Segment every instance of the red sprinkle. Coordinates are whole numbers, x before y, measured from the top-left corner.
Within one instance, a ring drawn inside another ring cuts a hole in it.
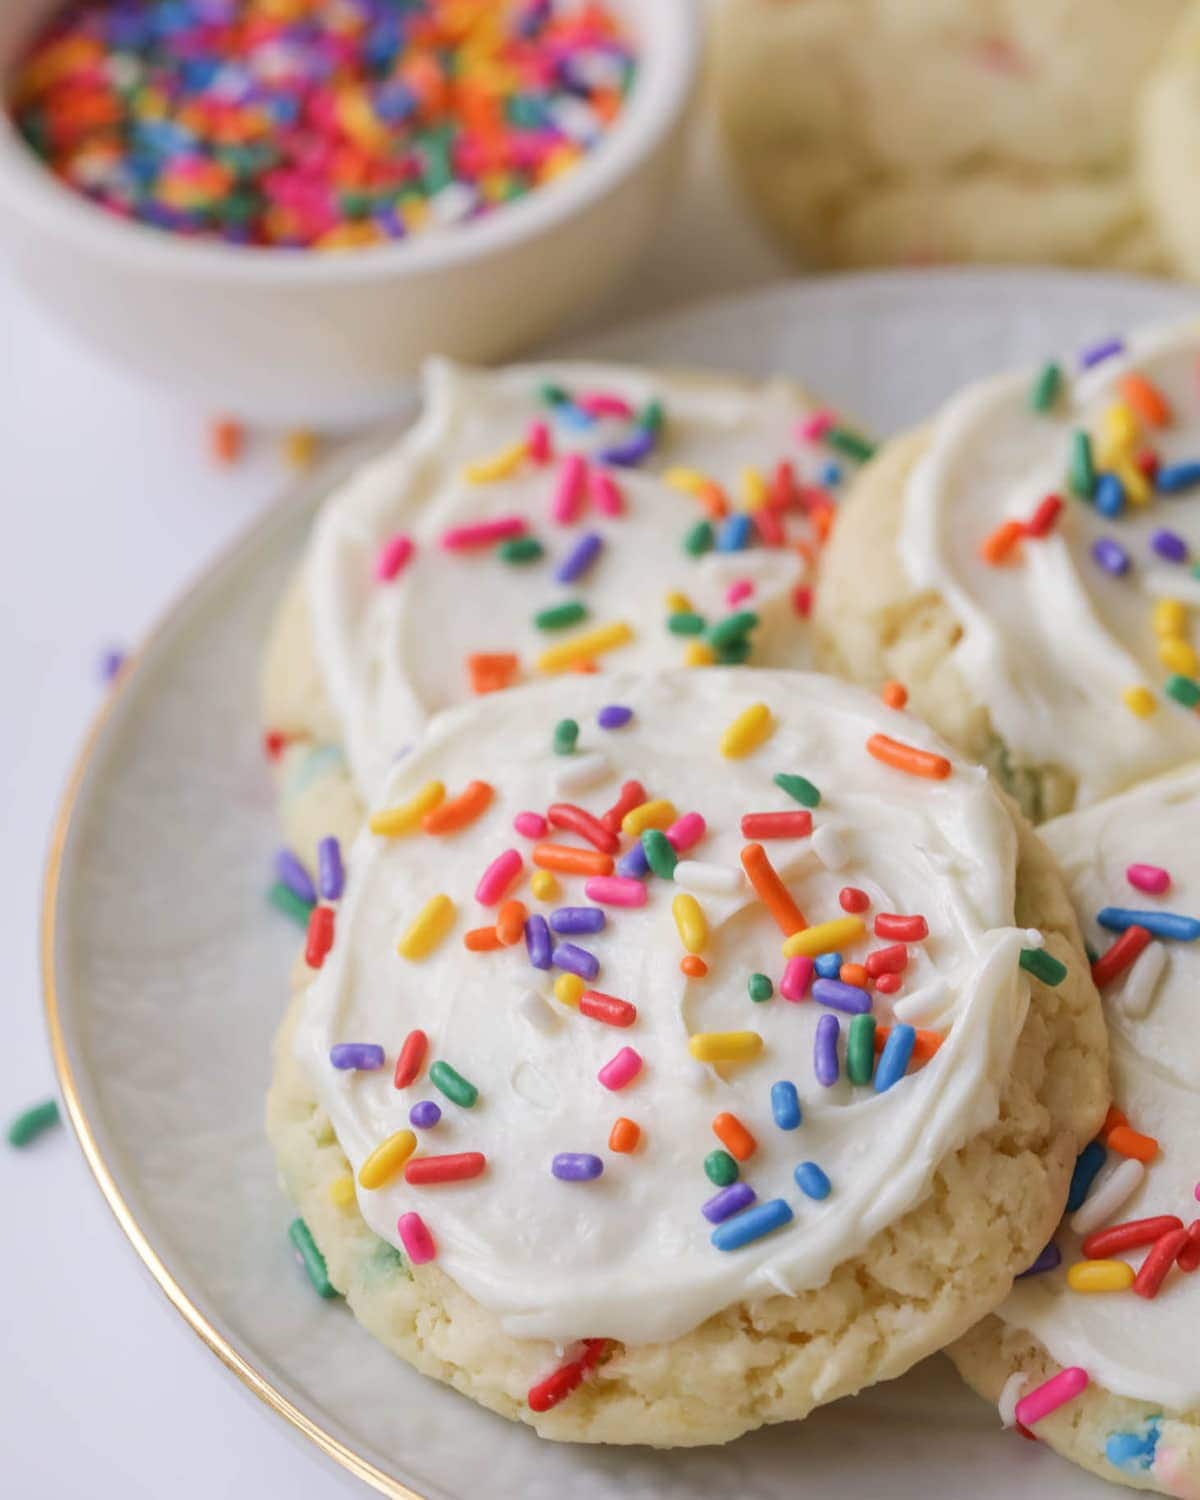
[[[792,811],[745,814],[741,820],[741,831],[743,836],[751,840],[796,837],[806,837],[812,833],[812,814],[807,810]]]
[[[1057,494],[1048,494],[1037,506],[1030,517],[1023,525],[1024,534],[1033,537],[1044,537],[1053,529],[1063,508],[1063,500]]]
[[[263,738],[263,748],[268,759],[275,762],[280,758],[287,743],[287,737],[280,731],[268,731]]]
[[[640,782],[633,780],[624,783],[616,802],[601,816],[601,821],[607,828],[615,833],[619,830],[624,817],[628,812],[648,800],[645,790]]]
[[[799,585],[792,591],[792,603],[795,613],[802,618],[808,618],[811,613],[813,596],[811,587],[804,585]]]
[[[428,1038],[422,1030],[416,1029],[409,1033],[401,1047],[396,1064],[394,1076],[394,1085],[398,1090],[410,1085],[420,1074],[428,1046]]]
[[[311,911],[308,922],[305,955],[306,962],[311,968],[318,969],[322,967],[324,959],[333,945],[335,913],[331,906],[317,906]]]
[[[864,912],[870,905],[870,899],[866,892],[858,888],[850,887],[845,887],[840,890],[838,899],[841,906],[847,913],[856,914]]]
[[[588,1339],[583,1341],[582,1352],[577,1358],[561,1366],[549,1376],[529,1389],[527,1400],[530,1409],[538,1413],[549,1411],[577,1389],[587,1375],[595,1368],[603,1354],[608,1341],[604,1339]]]
[[[486,1157],[477,1151],[452,1154],[410,1158],[405,1168],[405,1180],[412,1185],[425,1185],[464,1180],[476,1177],[484,1171],[486,1164]]]
[[[906,968],[908,961],[907,947],[898,943],[885,948],[875,950],[866,956],[865,966],[868,973],[873,979],[885,974],[900,974]]]
[[[903,980],[901,974],[894,972],[885,972],[877,977],[874,982],[875,987],[880,993],[889,995],[897,992],[901,987]]]
[[[1133,1283],[1133,1291],[1143,1298],[1152,1299],[1157,1295],[1165,1278],[1182,1250],[1188,1245],[1190,1232],[1181,1228],[1167,1233],[1156,1240],[1142,1264]]]
[[[1151,933],[1144,927],[1135,924],[1126,928],[1105,952],[1091,965],[1092,980],[1099,989],[1130,967],[1151,941]]]
[[[547,809],[547,820],[552,827],[573,831],[603,853],[615,853],[619,847],[620,841],[616,832],[599,819],[579,806],[567,803],[555,803]]]
[[[1089,1259],[1105,1259],[1115,1254],[1154,1243],[1165,1234],[1183,1227],[1180,1219],[1169,1214],[1134,1221],[1130,1221],[1094,1232],[1083,1239],[1081,1248],[1084,1256]]]
[[[1187,1229],[1188,1241],[1177,1257],[1177,1264],[1180,1270],[1190,1274],[1200,1269],[1200,1219],[1196,1219]]]
[[[637,1015],[636,1007],[631,1003],[608,994],[593,990],[585,990],[580,994],[578,1008],[581,1014],[606,1024],[618,1027],[628,1027],[636,1021]]]
[[[874,923],[874,932],[877,937],[897,940],[904,943],[921,941],[928,936],[928,924],[923,915],[902,916],[897,914],[881,912],[876,915]]]

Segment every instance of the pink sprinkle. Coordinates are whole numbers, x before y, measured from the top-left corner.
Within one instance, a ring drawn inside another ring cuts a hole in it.
[[[520,875],[523,868],[523,858],[517,849],[509,849],[497,856],[486,869],[477,886],[475,894],[476,900],[486,906],[497,905]]]
[[[377,581],[386,582],[395,578],[406,565],[412,556],[415,549],[412,539],[406,534],[396,534],[383,543],[377,554],[375,562],[375,577]]]
[[[1161,895],[1167,891],[1171,883],[1169,872],[1164,868],[1142,863],[1133,863],[1126,870],[1127,881],[1136,888],[1148,894]]]
[[[733,581],[729,586],[726,593],[726,602],[729,607],[734,607],[745,599],[754,593],[754,584],[752,580],[744,578]]]
[[[586,881],[584,889],[588,899],[602,905],[625,907],[641,907],[647,903],[647,887],[637,878],[614,876],[593,876]]]
[[[524,533],[528,525],[524,517],[513,515],[490,521],[450,528],[441,534],[440,543],[443,549],[451,551],[463,550],[486,546]]]
[[[796,428],[796,434],[799,441],[812,443],[820,441],[835,424],[835,414],[828,410],[820,410],[799,421]]]
[[[698,812],[689,812],[680,817],[665,830],[665,837],[677,853],[683,853],[691,848],[702,839],[706,831],[706,821]]]
[[[628,420],[634,416],[634,409],[627,400],[613,393],[598,391],[585,393],[575,398],[574,404],[580,409],[597,418],[611,417]]]
[[[541,815],[532,811],[522,811],[515,816],[513,822],[514,830],[523,836],[532,839],[543,839],[548,831],[548,821]]]
[[[588,466],[586,460],[577,452],[564,457],[559,466],[558,476],[551,504],[551,516],[558,524],[569,524],[577,519],[587,489],[588,477]]]
[[[543,421],[535,420],[530,425],[527,431],[525,443],[528,456],[532,462],[540,466],[548,463],[552,456],[552,451],[549,426]]]
[[[602,513],[611,516],[617,516],[622,514],[624,507],[623,495],[613,476],[603,469],[592,470],[590,478],[590,494],[593,501]]]
[[[1017,1422],[1023,1426],[1030,1427],[1080,1394],[1089,1385],[1089,1377],[1081,1367],[1068,1367],[1024,1396],[1016,1403],[1015,1414]]]
[[[814,971],[814,963],[813,958],[798,954],[787,961],[779,985],[779,991],[783,998],[792,1002],[803,1001]]]
[[[414,1212],[407,1212],[399,1217],[397,1224],[398,1232],[408,1258],[413,1265],[428,1263],[436,1258],[436,1249],[432,1235],[420,1215]]]
[[[623,1046],[599,1071],[597,1077],[603,1086],[613,1091],[619,1090],[627,1086],[642,1070],[643,1060],[640,1054],[630,1046]]]

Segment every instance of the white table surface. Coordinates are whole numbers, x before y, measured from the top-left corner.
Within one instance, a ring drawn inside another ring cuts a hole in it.
[[[134,642],[186,580],[289,481],[270,438],[260,438],[235,470],[216,470],[205,452],[206,416],[83,355],[34,311],[0,266],[0,446],[6,475],[0,553],[0,679],[4,692],[0,758],[0,803],[7,876],[0,906],[0,946],[5,984],[5,1043],[0,1049],[0,1120],[55,1090],[42,1019],[37,947],[41,868],[50,821],[85,727],[102,697],[97,661],[106,645]],[[206,1350],[162,1297],[109,1214],[67,1128],[20,1152],[0,1148],[0,1327],[0,1492],[23,1499],[219,1500],[226,1496],[280,1495],[295,1500],[368,1493],[257,1402]],[[697,297],[759,285],[785,271],[733,198],[711,140],[701,134],[674,212],[630,286],[606,306],[598,327]]]

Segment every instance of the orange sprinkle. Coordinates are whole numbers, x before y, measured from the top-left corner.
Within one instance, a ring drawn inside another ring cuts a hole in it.
[[[728,501],[721,487],[712,481],[705,481],[697,487],[696,498],[711,519],[716,520],[722,519],[728,514],[729,508]]]
[[[945,757],[910,746],[882,734],[877,733],[870,736],[866,743],[867,752],[878,760],[908,774],[928,779],[941,780],[950,776],[952,769],[951,762]]]
[[[679,966],[682,973],[689,978],[704,978],[708,972],[708,967],[704,960],[697,955],[689,954],[682,958]]]
[[[513,653],[478,653],[467,656],[467,667],[472,691],[479,694],[502,690],[512,685],[516,678],[519,668],[519,658]]]
[[[927,1061],[940,1049],[945,1037],[936,1031],[925,1029],[916,1029],[912,1058],[920,1063]],[[878,1025],[875,1034],[874,1043],[876,1055],[881,1053],[892,1028],[888,1025]]]
[[[756,893],[785,935],[789,937],[807,926],[806,920],[775,870],[761,844],[753,843],[745,846],[741,852],[741,863]]]
[[[731,1112],[721,1112],[712,1120],[712,1129],[717,1137],[731,1154],[739,1161],[744,1161],[754,1154],[757,1146],[756,1139],[750,1132]]]
[[[1145,422],[1154,427],[1163,427],[1169,424],[1172,416],[1170,406],[1161,391],[1143,376],[1130,372],[1120,379],[1119,387],[1122,398]]]
[[[493,951],[503,946],[502,941],[496,927],[489,926],[470,930],[463,935],[464,946],[470,951],[476,952]]]
[[[524,904],[519,900],[511,899],[502,903],[497,911],[496,932],[502,946],[512,946],[519,942],[523,936],[527,910]]]
[[[1109,1130],[1104,1143],[1112,1150],[1123,1156],[1134,1158],[1144,1163],[1148,1163],[1154,1160],[1159,1150],[1159,1144],[1157,1140],[1141,1133],[1126,1124],[1120,1124]]]
[[[245,438],[245,428],[238,422],[230,418],[220,418],[213,422],[210,431],[210,447],[214,460],[223,465],[231,465],[237,462],[243,453]]]
[[[459,796],[444,801],[422,817],[422,827],[428,834],[443,835],[459,831],[475,821],[486,809],[492,800],[493,790],[489,783],[481,781],[471,781]]]
[[[901,710],[906,707],[908,700],[908,692],[906,687],[900,682],[893,680],[886,681],[881,690],[881,698],[884,704],[892,709]]]
[[[1126,1114],[1114,1105],[1110,1105],[1103,1123],[1099,1132],[1099,1136],[1103,1143],[1107,1144],[1108,1136],[1115,1128],[1129,1124]]]
[[[814,506],[809,513],[810,525],[820,545],[826,543],[832,531],[836,512],[832,506]]]
[[[548,842],[536,844],[531,855],[532,863],[539,868],[569,874],[606,876],[612,874],[614,862],[611,856],[597,851],[580,849]]]
[[[839,973],[840,982],[862,988],[866,988],[871,980],[865,965],[850,962],[842,964]]]
[[[1024,533],[1024,527],[1020,521],[1009,520],[1001,523],[980,545],[979,552],[983,561],[994,566],[999,565],[1007,561]]]
[[[569,669],[573,673],[586,675],[595,674],[599,670],[597,662],[591,658],[582,658],[572,663]]]
[[[611,1130],[608,1143],[610,1150],[617,1153],[628,1154],[636,1150],[640,1140],[641,1130],[637,1123],[625,1117],[620,1117],[614,1123]]]

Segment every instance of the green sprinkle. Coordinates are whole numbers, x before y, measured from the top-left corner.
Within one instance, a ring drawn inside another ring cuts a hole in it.
[[[546,383],[539,388],[539,398],[545,405],[556,406],[570,403],[570,396],[566,389],[556,384]]]
[[[1168,696],[1188,708],[1194,708],[1200,701],[1200,683],[1189,677],[1179,674],[1172,674],[1165,682],[1164,689]]]
[[[539,560],[544,554],[544,546],[536,537],[525,535],[511,538],[502,543],[498,550],[498,554],[501,560],[509,564],[518,565]]]
[[[706,622],[703,616],[693,612],[677,612],[670,615],[667,620],[667,628],[673,634],[685,636],[694,636],[704,633]]]
[[[815,808],[820,804],[821,794],[814,784],[802,776],[785,773],[777,773],[773,779],[775,784],[789,796],[806,808]]]
[[[306,1272],[313,1287],[322,1298],[331,1299],[339,1295],[329,1278],[325,1260],[314,1240],[309,1229],[302,1218],[295,1218],[289,1227],[288,1236],[300,1256]]]
[[[873,1076],[875,1060],[874,1043],[876,1022],[873,1016],[867,1014],[855,1015],[850,1022],[847,1045],[847,1076],[853,1084],[868,1084]]]
[[[759,623],[758,615],[750,611],[741,611],[726,617],[710,629],[708,636],[709,643],[716,649],[742,641]]]
[[[1040,370],[1034,381],[1029,398],[1031,408],[1041,413],[1050,409],[1056,401],[1061,385],[1061,369],[1057,363],[1048,362]]]
[[[570,719],[563,719],[556,724],[553,737],[553,748],[555,753],[561,755],[568,755],[574,752],[579,733],[579,726],[576,720]]]
[[[755,972],[750,975],[748,981],[748,992],[751,1002],[760,1003],[770,1000],[774,992],[774,987],[772,981],[767,975]]]
[[[561,604],[544,609],[534,615],[533,622],[536,628],[543,631],[558,630],[575,624],[586,618],[587,608],[580,601],[568,601]]]
[[[712,549],[714,541],[714,535],[713,528],[710,522],[706,520],[700,520],[685,535],[683,543],[684,550],[692,556],[700,556]]]
[[[302,928],[307,928],[312,906],[282,882],[276,881],[269,889],[267,897],[270,904],[294,921]]]
[[[742,638],[715,649],[714,653],[717,663],[723,665],[742,665],[749,657],[753,648],[753,644],[749,638]]]
[[[876,450],[875,445],[860,435],[847,428],[835,426],[828,429],[824,435],[825,442],[832,448],[857,462],[863,463],[869,461],[874,455]]]
[[[1068,971],[1067,966],[1043,948],[1030,948],[1021,950],[1019,965],[1044,984],[1051,987],[1057,987],[1067,977]]]
[[[660,431],[663,425],[664,415],[662,403],[658,400],[650,400],[637,417],[637,425],[642,428],[656,433]]]
[[[672,880],[679,857],[664,832],[657,829],[649,829],[642,832],[640,839],[647,863],[654,874],[664,879]]]
[[[13,1147],[22,1148],[30,1144],[46,1130],[59,1123],[60,1115],[57,1100],[49,1099],[25,1110],[12,1120],[7,1129],[8,1143]]]
[[[739,1167],[732,1155],[721,1149],[715,1149],[704,1158],[704,1170],[710,1181],[717,1187],[728,1186],[737,1180],[739,1175]]]
[[[1069,468],[1069,482],[1072,492],[1081,497],[1090,499],[1094,492],[1096,477],[1089,434],[1081,430],[1076,430],[1072,435]]]
[[[428,1078],[442,1093],[454,1103],[465,1109],[473,1108],[478,1098],[478,1089],[447,1063],[438,1059],[428,1068]]]

